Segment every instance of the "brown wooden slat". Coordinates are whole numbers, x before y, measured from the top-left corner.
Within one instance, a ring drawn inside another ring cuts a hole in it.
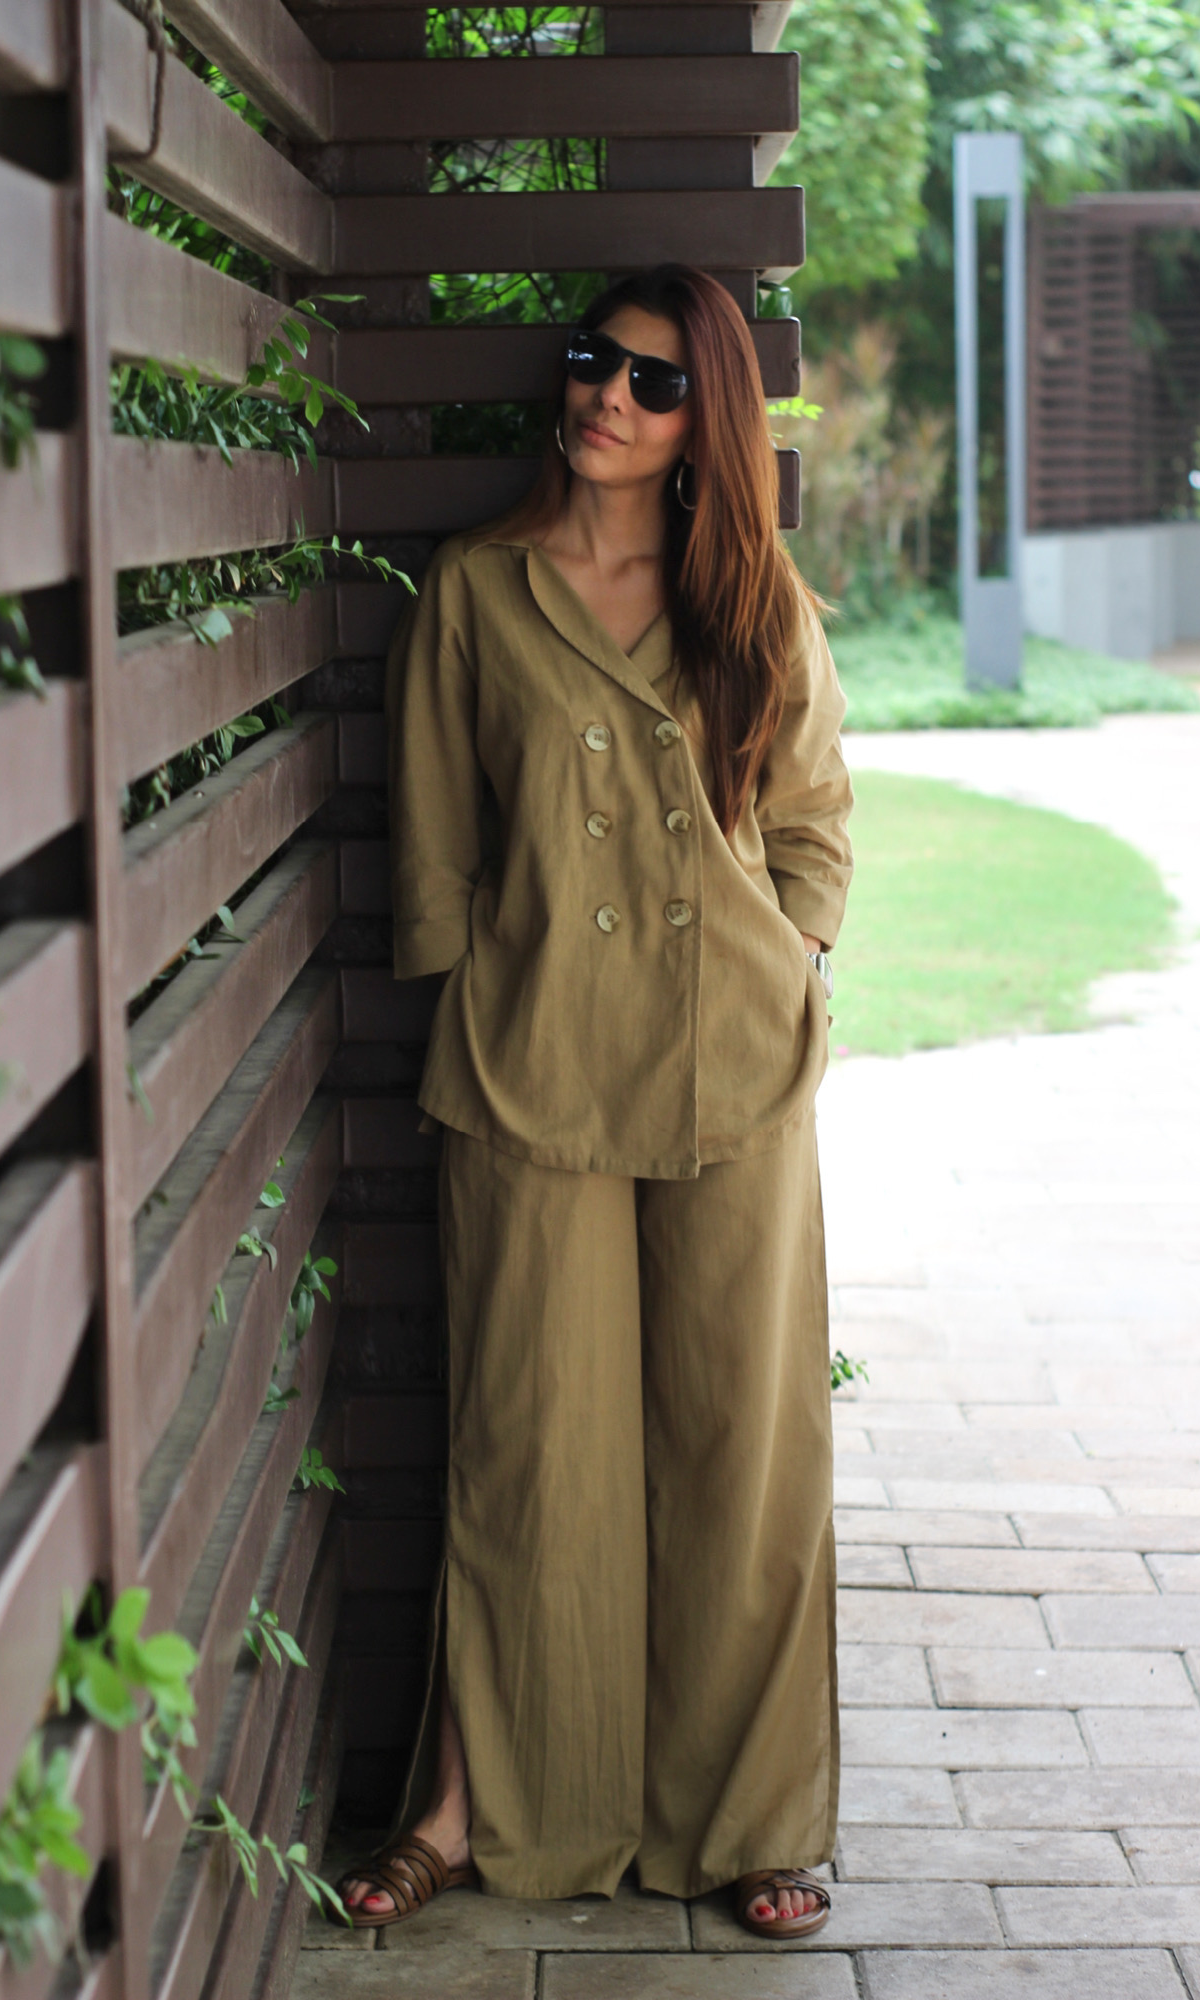
[[[339,854],[341,906],[343,913],[353,915],[379,915],[390,913],[390,871],[388,843],[383,840],[347,841],[341,843]]]
[[[138,1581],[151,1590],[157,1620],[172,1624],[259,1418],[279,1348],[279,1335],[297,1270],[312,1241],[338,1173],[340,1158],[337,1108],[334,1100],[317,1098],[287,1143],[285,1165],[275,1176],[287,1200],[283,1210],[257,1212],[262,1237],[274,1245],[278,1261],[274,1268],[267,1258],[235,1260],[225,1282],[230,1324],[210,1330],[183,1400],[142,1480],[143,1548]]]
[[[344,1570],[345,1591],[381,1593],[427,1590],[435,1583],[442,1554],[444,1535],[441,1520],[409,1519],[399,1521],[344,1520],[341,1524]]]
[[[716,269],[794,270],[804,259],[803,191],[795,188],[687,191],[343,196],[336,201],[336,263],[339,271],[365,275],[401,273],[621,269],[674,260]]]
[[[332,715],[301,714],[289,728],[277,730],[255,740],[224,769],[125,836],[125,913],[123,965],[127,993],[139,992],[158,969],[171,959],[214,912],[331,794],[336,776],[336,729]]]
[[[77,499],[74,440],[63,434],[44,432],[37,435],[37,464],[23,460],[18,470],[4,470],[0,479],[0,593],[17,593],[62,582],[74,573],[77,565]]]
[[[338,521],[341,532],[355,535],[454,531],[482,525],[502,514],[527,492],[541,461],[531,457],[462,458],[447,456],[427,459],[343,460],[337,466]],[[796,526],[799,518],[799,454],[791,451],[776,452],[780,478],[780,526]]]
[[[339,1579],[337,1537],[322,1538],[329,1511],[329,1494],[313,1492],[289,1502],[271,1552],[279,1572],[273,1590],[259,1597],[297,1637],[310,1666],[281,1672],[273,1666],[232,1674],[240,1633],[305,1436],[289,1418],[301,1407],[294,1403],[279,1432],[290,1441],[286,1461],[276,1442],[256,1485],[241,1479],[234,1491],[245,1489],[246,1505],[237,1536],[219,1551],[223,1568],[200,1641],[201,1661],[195,1679],[198,1747],[183,1758],[199,1780],[216,1742],[221,1742],[221,1794],[243,1822],[254,1827],[265,1773],[280,1763],[275,1732],[279,1715],[288,1716],[288,1691],[300,1684],[315,1709],[332,1637]],[[223,1914],[239,1876],[226,1842],[217,1841],[200,1857],[184,1857],[186,1888],[177,1917],[156,1992],[156,2000],[197,2000],[206,1979]],[[169,1792],[157,1799],[146,1824],[145,1891],[150,1910],[160,1901],[187,1829]],[[294,1812],[300,1782],[290,1800]],[[286,1544],[279,1564],[280,1540]]]
[[[162,1186],[168,1201],[150,1204],[135,1227],[138,1458],[146,1463],[185,1387],[212,1298],[242,1229],[253,1216],[259,1194],[315,1092],[336,1043],[336,982],[330,971],[312,967],[301,974],[230,1077],[228,1084],[179,1154]]]
[[[562,61],[452,59],[339,64],[335,69],[334,136],[339,142],[589,136],[606,137],[754,135],[795,131],[798,120],[799,58],[794,53],[772,56],[614,56]]]
[[[340,1583],[340,1544],[336,1535],[332,1535],[317,1573],[305,1612],[302,1644],[310,1663],[309,1670],[291,1669],[253,1821],[257,1831],[269,1833],[278,1845],[286,1844],[294,1821],[317,1716],[321,1686],[332,1643]],[[243,1879],[235,1883],[230,1916],[218,1943],[206,1989],[206,2000],[243,2000],[250,1990],[271,1913],[271,1899],[264,1893],[253,1899]]]
[[[463,327],[345,329],[338,337],[336,355],[337,385],[363,405],[376,407],[445,402],[536,401],[544,399],[563,350],[564,329],[557,326]],[[772,398],[797,395],[800,385],[800,321],[782,319],[754,322],[750,328],[763,376],[765,394]]]
[[[92,1044],[90,932],[79,922],[31,919],[12,923],[0,933],[0,1074],[6,1081],[0,1096],[0,1152],[4,1151],[83,1061]]]
[[[1120,229],[1128,231],[1164,228],[1200,228],[1200,189],[1177,189],[1173,190],[1088,195],[1077,197],[1071,204],[1070,213],[1081,217],[1088,229]]]
[[[172,55],[166,67],[161,144],[152,159],[136,164],[139,179],[288,269],[319,272],[330,268],[331,202],[279,153]],[[143,150],[149,142],[155,67],[144,28],[117,0],[105,0],[102,17],[105,112],[111,150],[116,155]]]
[[[239,908],[237,919],[239,942],[210,943],[205,956],[189,963],[130,1030],[130,1060],[154,1115],[150,1121],[140,1103],[130,1100],[128,1126],[130,1200],[139,1204],[158,1181],[324,935],[336,913],[336,857],[331,846],[304,842],[295,845]]]
[[[68,47],[64,9],[60,0],[0,0],[0,88],[21,92],[60,88],[65,83],[68,69]]]
[[[205,379],[238,384],[287,309],[279,302],[176,248],[173,244],[110,215],[106,217],[106,249],[109,267],[109,332],[113,353],[123,359],[155,358],[169,368],[194,366]]]
[[[84,1879],[46,1864],[39,1880],[47,1905],[65,1937],[73,1936],[95,1872],[109,1848],[112,1834],[108,1787],[106,1781],[107,1746],[100,1725],[89,1723],[77,1729],[66,1745],[69,1751],[68,1793],[84,1816],[74,1838],[93,1862],[91,1874]],[[39,1951],[32,1965],[18,1972],[7,1955],[0,1963],[0,2000],[49,2000],[61,1977],[60,1967]],[[58,1747],[61,1730],[55,1728],[49,1749]]]
[[[385,1041],[417,1043],[426,1041],[443,981],[437,976],[397,982],[389,970],[373,967],[346,967],[340,974],[342,1005],[342,1040],[351,1043]]]
[[[343,1706],[339,1690],[326,1690],[317,1719],[314,1749],[310,1754],[307,1781],[314,1797],[300,1821],[298,1837],[307,1849],[310,1865],[319,1866],[333,1815],[344,1748]],[[286,1887],[280,1885],[277,1895],[283,1905],[274,1912],[253,1990],[253,2000],[289,2000],[295,1969],[312,1906],[301,1885],[293,1878]]]
[[[81,818],[85,799],[82,683],[58,680],[48,682],[44,698],[29,692],[0,691],[0,870],[11,866]]]
[[[37,337],[53,337],[62,334],[70,323],[72,307],[72,271],[67,200],[62,189],[0,158],[0,222],[5,246],[0,261],[0,328]],[[0,80],[4,76],[0,57]],[[11,0],[0,0],[1,8]]]
[[[351,1097],[344,1101],[343,1150],[345,1166],[366,1169],[401,1169],[429,1167],[436,1163],[438,1146],[436,1136],[419,1131],[423,1115],[415,1099],[391,1097]]]
[[[386,732],[380,728],[379,715],[366,712],[349,712],[338,715],[339,744],[338,759],[339,781],[345,785],[384,785],[387,781]]]
[[[283,597],[254,600],[254,615],[233,617],[233,634],[215,647],[201,645],[185,624],[175,624],[129,635],[120,642],[114,725],[120,735],[123,779],[127,782],[155,767],[180,748],[201,738],[324,663],[336,651],[335,602],[331,589],[307,590],[294,606]]]
[[[302,522],[307,533],[324,534],[331,524],[331,468],[325,463],[315,472],[305,464],[297,474],[277,453],[237,451],[227,467],[216,448],[117,437],[111,447],[114,495],[114,556],[117,568],[129,568],[291,541]]]
[[[410,601],[410,594],[403,584],[361,582],[357,583],[340,583],[335,586],[337,605],[338,654],[360,656],[385,654],[397,625]]]
[[[440,1297],[436,1227],[429,1223],[357,1222],[346,1225],[344,1236],[343,1294],[346,1304],[425,1306],[437,1304]]]
[[[171,17],[176,26],[263,110],[280,129],[300,138],[323,139],[331,134],[332,75],[330,65],[320,56],[280,0],[171,0]]]
[[[445,1464],[447,1457],[447,1398],[439,1394],[351,1396],[343,1412],[343,1452],[346,1465],[354,1467],[395,1467]]]
[[[91,1311],[96,1283],[96,1180],[92,1164],[39,1158],[17,1162],[0,1183],[0,1446],[0,1484],[31,1445],[57,1403]]]
[[[77,1606],[101,1565],[103,1549],[100,1447],[88,1446],[70,1450],[59,1448],[39,1452],[17,1471],[0,1500],[0,1680],[5,1695],[0,1707],[0,1795],[6,1796],[17,1764],[39,1715],[59,1652],[64,1591]]]

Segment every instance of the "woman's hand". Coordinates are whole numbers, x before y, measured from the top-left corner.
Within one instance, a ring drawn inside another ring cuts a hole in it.
[[[822,945],[819,939],[806,933],[801,933],[802,938],[806,951],[810,953],[816,953],[822,950]]]

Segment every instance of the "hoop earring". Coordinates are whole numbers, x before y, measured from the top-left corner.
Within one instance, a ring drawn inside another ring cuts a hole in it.
[[[685,500],[683,492],[683,476],[686,460],[681,460],[678,467],[675,485],[677,498],[680,505],[685,511],[695,512],[697,503],[695,499],[690,503]]]
[[[555,434],[557,443],[561,454],[564,458],[567,456],[562,434],[562,419],[560,415],[556,423]]]

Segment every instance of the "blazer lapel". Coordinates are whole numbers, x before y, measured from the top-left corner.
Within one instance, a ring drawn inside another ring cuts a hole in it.
[[[555,566],[532,544],[526,548],[527,573],[531,591],[541,611],[568,644],[635,697],[660,714],[671,713],[654,683],[662,679],[670,667],[670,626],[666,618],[656,620],[634,649],[644,663],[636,667],[589,611]]]

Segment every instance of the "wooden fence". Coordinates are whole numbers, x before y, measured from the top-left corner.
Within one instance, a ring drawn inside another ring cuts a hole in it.
[[[412,1729],[444,1452],[431,1141],[417,1136],[413,1103],[431,995],[389,977],[381,660],[404,590],[346,573],[298,600],[266,599],[215,648],[175,624],[116,638],[116,573],[288,542],[295,530],[362,538],[417,577],[438,535],[496,514],[529,478],[529,460],[430,456],[428,407],[534,398],[561,336],[542,326],[431,326],[427,272],[615,270],[677,256],[719,271],[752,318],[756,273],[794,268],[803,255],[801,192],[760,186],[797,122],[796,58],[772,53],[788,4],[607,6],[604,55],[567,60],[426,61],[423,9],[273,0],[166,0],[169,19],[270,121],[265,137],[155,37],[155,7],[113,0],[0,0],[0,332],[34,338],[48,355],[35,453],[0,471],[0,593],[21,593],[46,691],[0,690],[0,1796],[40,1719],[59,1648],[63,1593],[150,1589],[149,1629],[179,1629],[198,1650],[196,1743],[182,1759],[202,1798],[217,1790],[252,1831],[320,1851],[344,1762],[343,1803],[361,1818],[386,1813]],[[68,1748],[91,1879],[48,1875],[50,1899],[85,1946],[62,1966],[0,1962],[0,2000],[262,2000],[286,1994],[306,1904],[298,1883],[252,1898],[226,1840],[195,1840],[169,1786],[146,1790],[137,1735],[70,1718],[50,1732]],[[330,422],[319,466],[294,473],[279,456],[113,435],[109,391],[114,356],[239,384],[289,298],[330,282],[357,295],[327,362],[373,423],[369,438]],[[596,193],[465,195],[424,193],[426,141],[562,134],[606,139],[607,185]],[[269,260],[277,297],[238,281],[109,212],[105,173],[115,157],[138,179]],[[122,788],[271,696],[291,717],[141,823],[122,824]],[[314,1242],[341,1268],[294,1358],[293,1399],[264,1414],[292,1285]],[[301,1641],[309,1666],[258,1666],[241,1637],[253,1597]],[[786,319],[753,328],[769,394],[798,389],[798,327]],[[349,1494],[335,1517],[327,1490],[292,1491],[301,1450],[314,1444],[339,1467]],[[798,507],[796,457],[780,455],[783,519]],[[166,984],[152,982],[199,935],[209,941]],[[254,1227],[272,1254],[233,1254]],[[258,1205],[273,1177],[284,1201]]]

